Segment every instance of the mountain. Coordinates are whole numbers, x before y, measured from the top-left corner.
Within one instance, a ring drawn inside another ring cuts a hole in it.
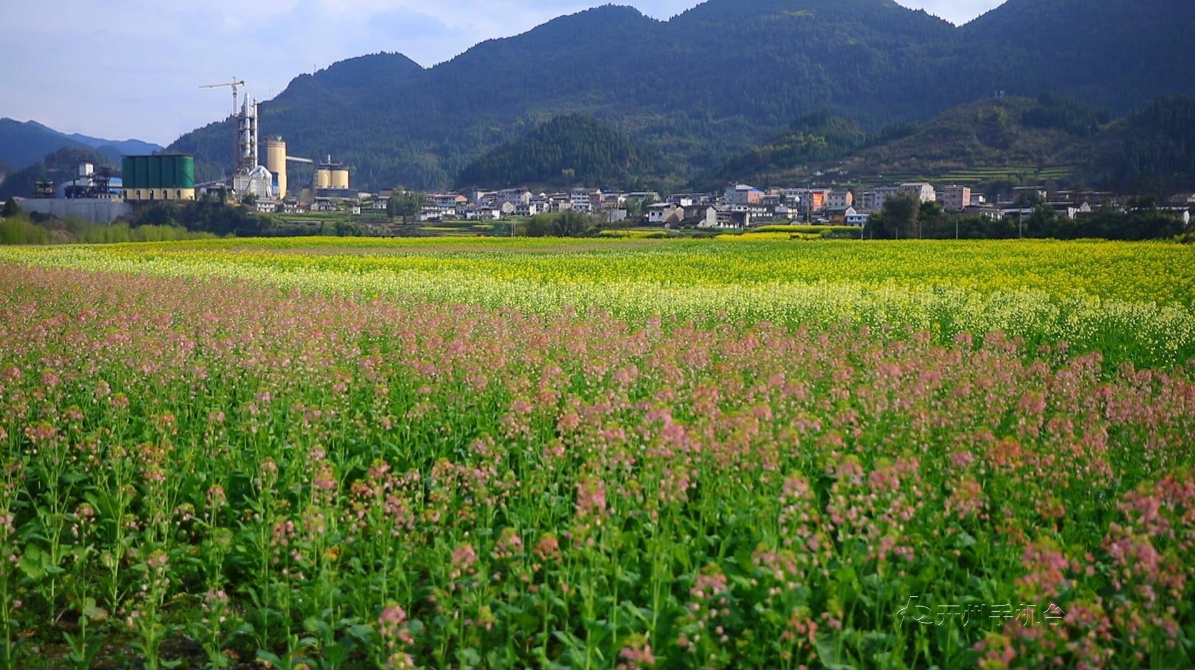
[[[993,91],[1030,97],[1052,90],[1123,112],[1166,93],[1195,93],[1195,59],[1187,59],[1188,27],[1195,21],[1195,3],[1164,0],[1012,0],[961,28],[888,0],[710,0],[667,21],[655,21],[632,8],[608,5],[555,19],[518,36],[485,41],[447,62],[425,70],[399,54],[377,54],[339,63],[318,73],[295,78],[284,93],[260,106],[263,132],[286,137],[290,153],[311,157],[330,153],[352,167],[354,184],[371,189],[397,185],[434,189],[454,182],[465,167],[489,150],[526,135],[551,118],[576,112],[605,121],[646,149],[661,153],[681,175],[696,176],[784,129],[803,115],[822,108],[871,132],[894,124],[927,119],[951,107],[992,96]],[[225,120],[184,135],[169,148],[196,154],[199,179],[218,177],[230,167],[231,121]]]
[[[116,140],[111,140],[91,137],[77,133],[72,133],[68,137],[115,159],[127,155],[147,155],[163,151],[163,147],[157,144],[136,139]]]
[[[123,154],[147,154],[162,150],[162,146],[133,139],[118,141],[91,137],[77,133],[68,135],[34,121],[20,122],[4,117],[0,121],[0,159],[18,170],[41,160],[48,154],[60,148],[91,148],[117,162]]]
[[[655,152],[642,153],[628,137],[609,124],[582,114],[569,114],[557,117],[538,127],[526,136],[496,147],[463,168],[457,178],[457,187],[488,187],[526,185],[565,187],[574,185],[599,184],[632,189],[658,187],[659,176],[668,172],[668,168]],[[651,186],[643,185],[646,178],[653,182]]]
[[[78,165],[83,162],[90,162],[97,166],[116,167],[113,160],[89,147],[83,146],[65,146],[49,153],[41,160],[9,174],[0,183],[0,201],[12,196],[32,197],[36,190],[36,181],[52,180],[56,185],[76,177]]]
[[[1195,3],[1184,0],[1010,0],[958,29],[963,41],[986,56],[968,64],[968,76],[979,78],[987,84],[988,92],[1003,90],[1010,95],[1034,95],[1047,90],[1061,92],[1124,113],[1162,95],[1191,93],[1195,76],[1195,59],[1180,54],[1189,52],[1190,26],[1195,24]]]
[[[1103,134],[1108,140],[1090,144],[1087,150],[1073,156],[1076,161],[1085,155],[1092,180],[1117,191],[1168,194],[1180,191],[1190,191],[1195,184],[1195,98],[1187,96],[1168,96],[1156,100],[1143,108],[1109,125]]]
[[[812,165],[817,165],[843,157],[866,143],[867,136],[854,121],[836,117],[826,110],[820,110],[802,116],[787,129],[729,160],[717,169],[702,177],[699,182],[708,183],[711,188],[728,181],[747,181],[767,183],[774,179],[782,180],[788,175]]]
[[[806,116],[787,130],[737,156],[703,176],[700,185],[712,187],[732,180],[761,185],[836,183],[866,185],[923,179],[967,183],[1006,181],[1058,182],[1130,192],[1166,193],[1189,189],[1195,181],[1195,98],[1184,96],[1163,97],[1115,121],[1108,109],[1053,94],[1043,94],[1034,99],[1014,97],[991,98],[950,108],[928,121],[899,125],[865,136],[851,122],[822,113]]]

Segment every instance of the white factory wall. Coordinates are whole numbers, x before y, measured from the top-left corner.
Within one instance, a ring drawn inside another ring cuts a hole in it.
[[[62,218],[70,216],[75,216],[92,223],[111,223],[121,216],[132,215],[133,209],[130,204],[120,200],[104,199],[27,199],[20,202],[20,209],[25,212],[36,212]]]

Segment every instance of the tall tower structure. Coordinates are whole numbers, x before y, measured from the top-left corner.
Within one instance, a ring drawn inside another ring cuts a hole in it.
[[[246,174],[259,164],[258,159],[258,105],[251,95],[246,94],[237,120],[238,152],[237,173]]]
[[[282,199],[286,197],[287,191],[287,169],[286,142],[279,137],[271,137],[266,140],[266,168],[274,175],[277,185],[277,198]]]

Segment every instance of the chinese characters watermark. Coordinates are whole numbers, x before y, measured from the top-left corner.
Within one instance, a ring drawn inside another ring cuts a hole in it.
[[[1014,621],[1024,627],[1045,626],[1057,626],[1066,614],[1055,602],[1044,606],[1023,603],[1015,607],[1010,603],[999,604],[973,603],[964,605],[954,604],[941,604],[933,606],[924,603],[920,596],[910,596],[908,602],[897,613],[902,625],[908,623],[939,626],[956,625],[966,628],[976,626],[990,625],[994,628],[1002,628],[1010,621]]]

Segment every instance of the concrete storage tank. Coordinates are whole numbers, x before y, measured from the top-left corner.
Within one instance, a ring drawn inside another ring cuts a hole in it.
[[[330,188],[332,171],[328,168],[324,167],[318,167],[315,172],[315,189],[326,189]]]
[[[149,183],[148,172],[150,156],[138,156],[134,157],[135,163],[134,167],[135,183],[137,188],[146,189],[150,188]]]
[[[331,170],[331,189],[349,189],[349,172],[347,168],[339,167]]]
[[[266,167],[275,177],[277,184],[276,198],[282,199],[287,195],[286,144],[281,138],[269,138],[266,143]]]
[[[159,167],[161,188],[166,189],[172,189],[176,183],[175,176],[175,168],[176,164],[172,157],[159,157]]]
[[[127,200],[137,201],[152,200],[193,200],[195,196],[194,158],[190,155],[170,154],[168,155],[130,156],[122,158],[122,186]]]
[[[176,163],[176,170],[175,177],[177,188],[192,191],[192,198],[195,185],[195,168],[194,157],[190,155],[178,155],[173,157]]]

